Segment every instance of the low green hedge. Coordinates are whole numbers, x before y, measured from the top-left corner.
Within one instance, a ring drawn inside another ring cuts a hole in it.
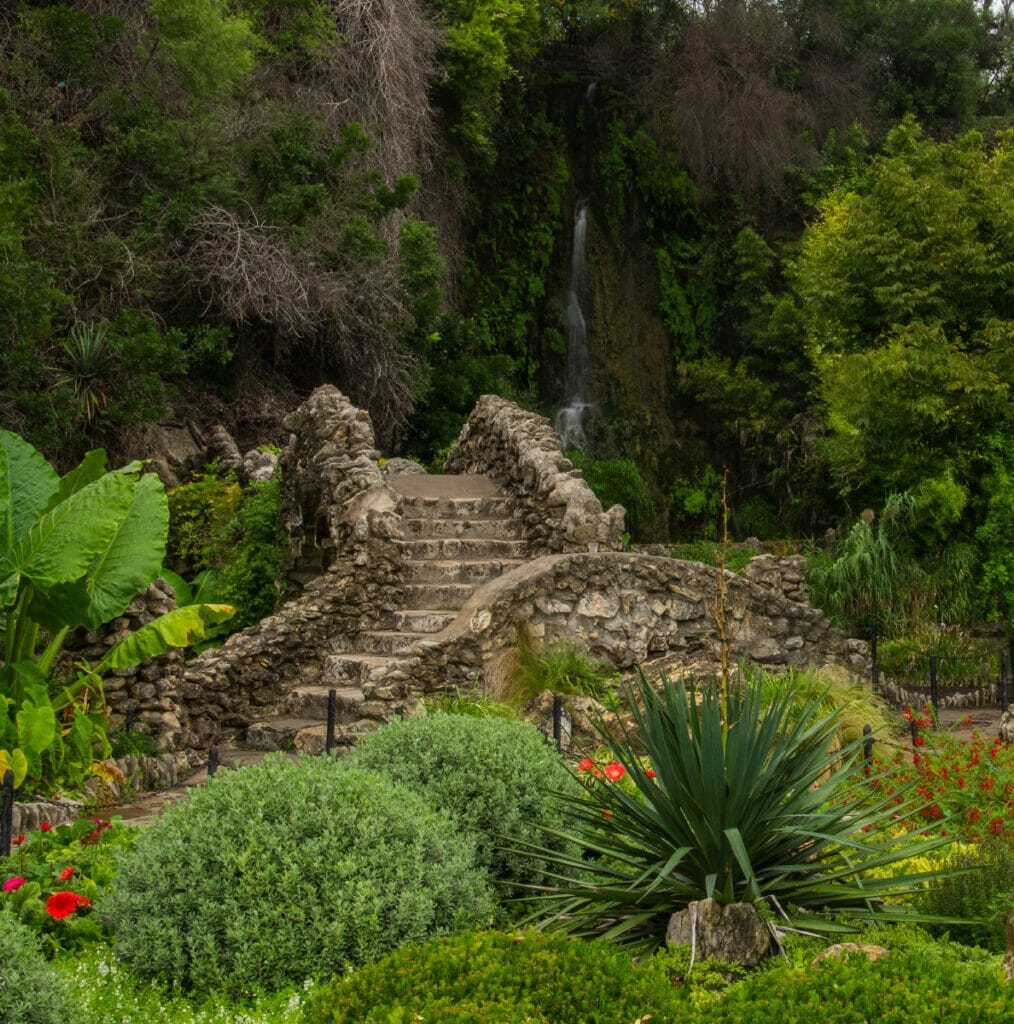
[[[280,755],[268,757],[258,766],[220,774],[139,834],[132,849],[123,857],[115,887],[102,908],[114,924],[115,952],[139,975],[179,984],[185,991],[247,993],[258,987],[272,992],[288,984],[371,961],[399,945],[489,923],[494,905],[483,872],[475,867],[475,843],[416,794],[379,774],[353,768],[328,758],[304,758],[295,763]]]
[[[676,1021],[679,1004],[676,991],[659,971],[634,966],[630,957],[603,943],[592,943],[555,933],[525,932],[515,934],[491,931],[435,939],[422,945],[402,947],[373,964],[319,987],[304,1010],[304,1024],[401,1024],[420,1020],[461,1024],[631,1024],[638,1019],[658,1024]]]

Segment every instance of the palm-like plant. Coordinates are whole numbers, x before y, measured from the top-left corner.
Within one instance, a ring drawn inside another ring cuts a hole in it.
[[[836,915],[865,919],[905,915],[904,908],[884,906],[884,898],[910,893],[927,875],[892,880],[867,874],[896,860],[925,853],[949,841],[944,837],[925,838],[902,850],[886,828],[899,816],[915,812],[917,804],[893,793],[876,797],[867,781],[855,743],[832,751],[843,709],[827,711],[820,694],[809,694],[801,704],[790,690],[765,704],[758,687],[748,686],[721,698],[714,687],[697,689],[663,678],[660,694],[640,672],[631,701],[635,727],[618,735],[602,734],[614,758],[624,767],[633,787],[595,778],[589,799],[568,801],[577,832],[569,836],[586,849],[585,859],[537,852],[555,864],[557,883],[540,896],[545,925],[650,951],[663,941],[671,914],[702,898],[712,898],[722,903],[771,901],[792,925],[814,931],[851,930]]]

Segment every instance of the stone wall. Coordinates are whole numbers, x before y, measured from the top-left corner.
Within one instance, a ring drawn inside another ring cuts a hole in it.
[[[717,664],[719,642],[715,619],[719,570],[697,563],[633,554],[614,552],[541,557],[478,589],[455,620],[443,632],[414,646],[388,675],[387,684],[406,686],[413,695],[474,684],[514,642],[521,623],[533,638],[547,642],[565,640],[586,646],[592,655],[621,669],[668,654],[678,665],[712,667]],[[741,577],[727,574],[726,620],[732,660],[746,659],[772,671],[836,664],[865,679],[870,670],[867,644],[845,638],[819,611]]]
[[[559,438],[546,418],[524,410],[512,402],[492,395],[482,395],[443,466],[446,473],[475,473],[488,475],[520,503],[526,536],[533,554],[621,550],[624,527],[624,509],[617,504],[605,512],[581,474],[566,457]]]

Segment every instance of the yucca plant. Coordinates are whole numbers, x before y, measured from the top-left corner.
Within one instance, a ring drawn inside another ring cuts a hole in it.
[[[602,937],[647,953],[663,942],[670,915],[698,899],[713,898],[722,903],[768,901],[791,926],[822,932],[855,930],[854,921],[906,916],[905,907],[885,906],[884,899],[908,894],[933,873],[898,879],[868,877],[868,872],[899,859],[925,853],[950,841],[945,837],[924,838],[902,849],[887,828],[899,817],[917,811],[917,803],[899,795],[874,796],[857,753],[862,740],[839,748],[836,743],[843,709],[827,711],[820,694],[808,694],[800,703],[790,689],[766,704],[759,687],[732,688],[723,700],[715,687],[693,687],[663,678],[659,693],[640,671],[630,699],[633,728],[601,735],[619,766],[592,780],[589,798],[568,801],[575,829],[569,836],[586,850],[584,858],[531,851],[555,864],[555,884],[540,895],[543,924],[588,937]]]

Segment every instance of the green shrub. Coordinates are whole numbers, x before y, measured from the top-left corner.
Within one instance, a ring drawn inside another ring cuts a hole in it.
[[[545,880],[545,864],[509,849],[521,841],[541,841],[552,850],[573,850],[569,844],[551,836],[544,838],[540,828],[561,823],[561,809],[554,795],[564,792],[579,800],[582,789],[534,727],[522,721],[434,714],[390,723],[360,741],[347,760],[358,767],[378,770],[422,795],[432,805],[448,811],[456,818],[461,831],[472,835],[477,843],[477,861],[487,872],[500,895],[510,896],[518,884],[539,884]]]
[[[474,862],[474,843],[420,797],[377,773],[353,769],[344,763],[322,758],[291,761],[279,755],[266,758],[259,766],[222,774],[142,832],[121,864],[118,882],[104,909],[115,925],[115,951],[139,976],[154,976],[197,992],[248,993],[257,986],[272,991],[304,978],[368,962],[398,945],[485,923],[491,914],[490,892]]]
[[[711,540],[697,540],[674,545],[669,548],[669,558],[700,562],[706,565],[718,566],[723,554],[722,546],[718,542]],[[762,553],[760,549],[748,545],[736,544],[727,546],[724,552],[726,570],[737,574],[748,562]]]
[[[977,844],[966,844],[948,851],[941,864],[942,868],[973,868],[969,872],[942,878],[927,887],[921,894],[918,901],[919,908],[927,914],[968,919],[966,924],[928,925],[930,932],[948,934],[951,938],[969,945],[981,945],[994,952],[1003,952],[1006,946],[1005,923],[1014,906],[1014,864],[1009,837],[989,835]]]
[[[907,1024],[915,1018],[922,1024],[1000,1024],[1011,1019],[1011,997],[995,964],[978,958],[963,959],[957,947],[938,951],[943,955],[927,956],[932,950],[924,945],[912,950],[895,949],[875,963],[857,955],[841,959],[829,959],[817,967],[784,966],[764,971],[729,989],[724,998],[708,1009],[708,1024],[783,1024],[787,1021],[819,1021],[823,1024]]]
[[[400,948],[378,962],[322,987],[312,996],[303,1015],[307,1024],[383,1024],[421,1020],[473,1024],[628,1024],[638,1020],[662,1023],[675,1020],[676,992],[662,973],[633,965],[630,957],[606,946],[539,932],[518,933],[482,932],[434,940],[421,946]]]
[[[29,929],[19,924],[11,914],[0,910],[0,1019],[7,1024],[69,1024],[74,1018],[66,992],[56,972],[46,961],[39,950],[37,936]]]
[[[591,697],[614,710],[618,701],[617,686],[620,676],[609,664],[594,660],[584,649],[574,644],[559,641],[544,650],[537,650],[526,630],[521,629],[519,633],[517,649],[517,664],[510,682],[507,697],[513,704],[522,707],[538,694],[546,690],[565,695],[575,695]]]

